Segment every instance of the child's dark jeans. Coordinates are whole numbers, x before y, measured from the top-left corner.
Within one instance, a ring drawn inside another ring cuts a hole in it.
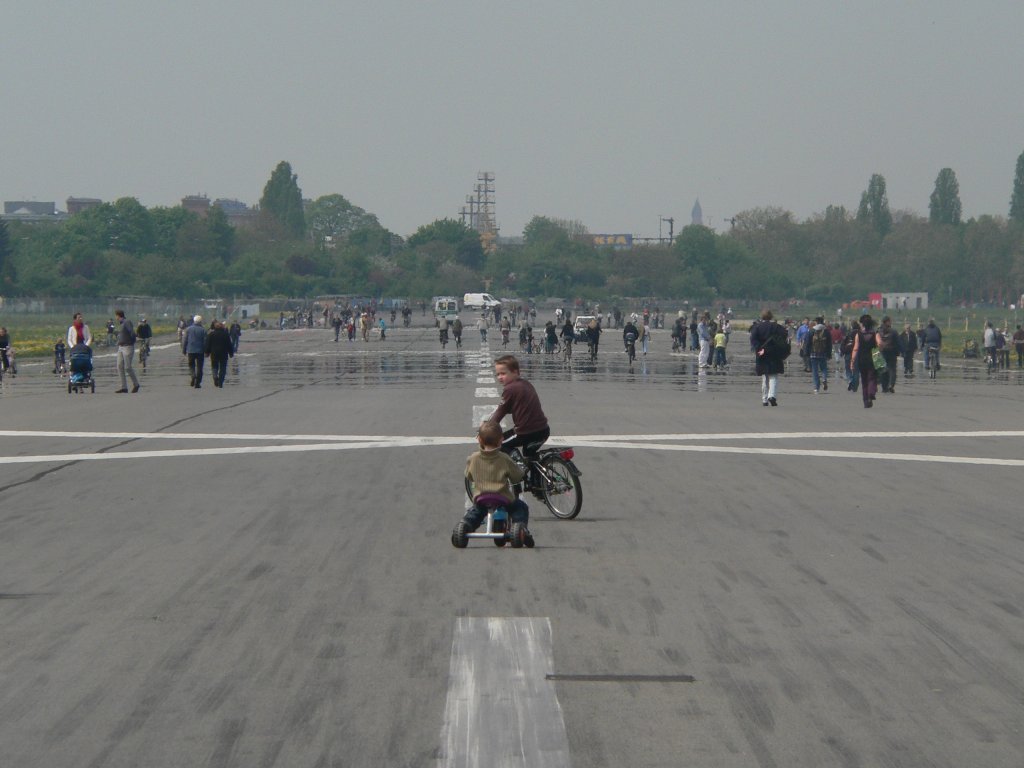
[[[525,526],[528,522],[528,506],[520,498],[514,501],[509,503],[506,507],[509,517],[510,523],[522,522]],[[479,527],[486,517],[487,513],[487,509],[474,503],[466,512],[463,520],[470,529],[470,532],[474,531]]]

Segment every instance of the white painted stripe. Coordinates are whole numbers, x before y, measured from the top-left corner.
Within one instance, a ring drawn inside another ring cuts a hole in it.
[[[747,447],[665,444],[586,440],[573,440],[574,447],[579,447],[675,451],[705,453],[757,454],[769,456],[791,456],[888,460],[916,462],[1007,466],[1016,467],[1024,467],[1024,459],[1005,459],[981,457],[919,454],[900,454],[879,452],[838,451],[826,450],[769,448],[758,449]],[[563,440],[552,440],[547,444],[556,445],[563,444]]]
[[[481,423],[485,420],[493,413],[497,406],[497,404],[491,405],[475,405],[472,409],[472,427],[474,430],[478,428]]]
[[[193,457],[215,455],[265,454],[348,450],[354,448],[395,448],[446,445],[472,445],[475,441],[471,438],[402,437],[362,442],[342,442],[257,446],[242,446],[159,450],[13,456],[0,456],[0,465],[100,460],[129,460],[151,458]],[[1008,459],[954,455],[874,453],[870,452],[767,448],[757,449],[746,447],[619,442],[611,441],[573,440],[575,448],[605,448],[706,453],[833,458],[865,459],[992,466],[1024,467],[1024,459]],[[487,409],[478,420],[474,410],[474,428],[492,412]],[[564,440],[552,440],[548,444],[552,446],[569,444]]]
[[[600,440],[633,441],[699,441],[714,440],[813,439],[824,438],[835,439],[858,438],[927,438],[1024,437],[1024,431],[1008,430],[975,430],[971,431],[859,431],[837,432],[764,432],[647,434],[643,435],[580,435],[566,436],[560,439],[568,441]]]
[[[221,440],[238,441],[321,441],[358,442],[404,440],[404,436],[304,434],[213,433],[134,432],[66,431],[16,430],[0,430],[0,437],[58,437],[62,438],[143,439]],[[443,437],[437,436],[424,439],[437,440],[439,444],[447,444],[449,440],[458,442],[464,439],[459,437]]]
[[[1024,431],[1006,430],[975,430],[971,431],[895,432],[870,431],[858,432],[790,432],[756,433],[689,433],[610,435],[567,435],[551,438],[559,444],[579,444],[585,441],[610,442],[629,442],[738,440],[844,438],[1024,438]],[[419,439],[444,441],[461,438],[372,435],[292,434],[283,433],[202,433],[95,431],[17,430],[0,430],[0,437],[33,437],[151,439],[222,440],[331,441],[377,441]],[[494,411],[495,406],[473,406],[474,411],[488,409],[486,415]]]
[[[475,397],[480,398],[499,398],[499,393],[497,387],[478,387],[475,391]]]
[[[449,684],[441,736],[441,752],[437,765],[447,768],[498,767],[565,768],[571,765],[568,741],[554,682],[545,677],[553,673],[552,630],[548,618],[482,618],[464,617],[456,619],[450,662]]]

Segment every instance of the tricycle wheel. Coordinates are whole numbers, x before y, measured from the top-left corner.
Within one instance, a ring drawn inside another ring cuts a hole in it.
[[[466,523],[461,520],[455,527],[451,535],[451,541],[453,546],[457,548],[466,548],[468,542],[467,531],[468,527]]]
[[[67,386],[67,390],[68,394],[72,394],[72,383],[68,380]]]

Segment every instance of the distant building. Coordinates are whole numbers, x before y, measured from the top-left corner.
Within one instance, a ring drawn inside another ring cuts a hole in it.
[[[880,309],[898,311],[928,309],[928,292],[903,292],[901,293],[880,293],[881,303]]]
[[[52,216],[56,214],[55,202],[19,201],[4,201],[4,215]]]
[[[691,213],[691,220],[693,225],[703,226],[703,222],[702,209],[698,198],[696,200]]]
[[[195,213],[201,217],[205,217],[208,213],[210,205],[210,199],[205,195],[190,195],[181,199],[181,206],[186,210]]]
[[[102,200],[95,198],[86,198],[68,197],[66,203],[67,213],[70,215],[75,215],[89,209],[97,207],[102,204]]]
[[[219,198],[213,201],[212,205],[218,207],[224,212],[228,222],[231,226],[241,229],[252,227],[256,224],[257,218],[257,211],[240,201],[233,199],[227,199]]]
[[[67,213],[57,212],[55,202],[49,201],[45,202],[33,201],[4,201],[4,214],[0,218],[6,221],[17,221],[25,223],[40,223],[59,222],[67,219]]]

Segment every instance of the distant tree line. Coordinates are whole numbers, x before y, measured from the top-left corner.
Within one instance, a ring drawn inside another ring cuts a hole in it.
[[[522,242],[486,252],[477,233],[453,218],[430,222],[404,240],[338,193],[304,204],[296,175],[285,161],[274,169],[265,187],[254,227],[235,230],[217,205],[204,218],[179,207],[145,208],[134,198],[123,198],[85,211],[56,226],[0,222],[0,295],[155,295],[172,297],[351,294],[423,297],[488,288],[503,295],[599,299],[617,296],[689,298],[696,301],[809,299],[836,303],[864,297],[871,291],[929,291],[934,301],[1015,302],[1024,288],[1024,152],[1017,161],[1008,217],[983,215],[963,222],[957,175],[949,167],[939,171],[926,216],[890,209],[883,175],[872,174],[855,213],[835,204],[801,222],[782,207],[756,208],[737,214],[723,234],[699,225],[683,227],[672,244],[617,249],[594,246],[580,223],[536,215],[524,228]]]

